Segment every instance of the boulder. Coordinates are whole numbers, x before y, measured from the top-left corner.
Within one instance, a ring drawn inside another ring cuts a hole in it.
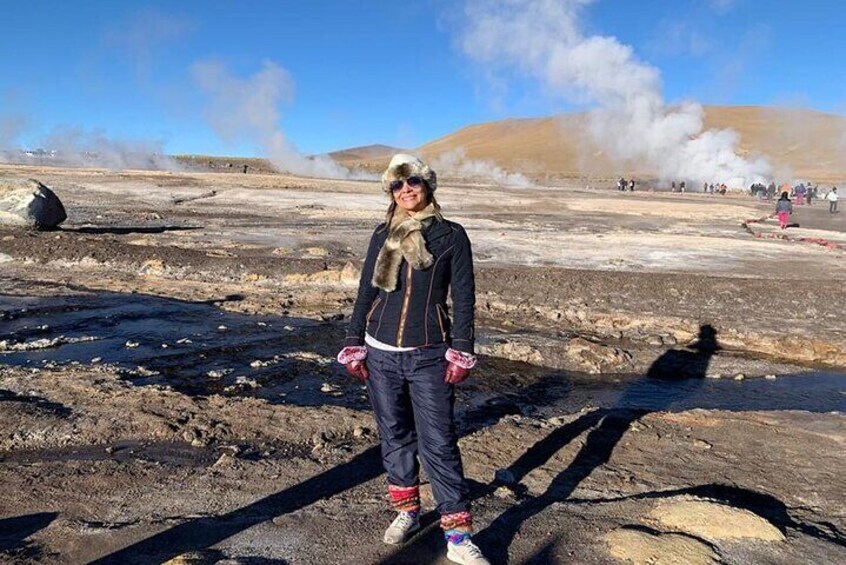
[[[54,192],[38,181],[33,179],[0,179],[0,225],[28,226],[44,229],[54,228],[63,222],[67,217],[64,207]]]
[[[785,537],[780,530],[764,518],[748,510],[708,500],[683,497],[675,497],[661,503],[650,512],[649,519],[657,523],[662,528],[684,533],[701,539],[713,541],[743,538],[774,542],[785,541]]]
[[[718,565],[721,561],[718,554],[707,544],[695,538],[686,535],[674,533],[651,532],[638,529],[621,528],[606,534],[603,538],[608,546],[609,554],[622,562],[637,565]]]

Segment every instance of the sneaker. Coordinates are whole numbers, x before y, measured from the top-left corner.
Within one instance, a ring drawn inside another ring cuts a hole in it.
[[[479,548],[471,540],[467,540],[459,544],[448,543],[448,548],[447,557],[451,562],[467,565],[491,565],[489,561],[484,556]]]
[[[412,533],[420,528],[419,517],[415,514],[413,515],[406,512],[399,512],[397,516],[385,532],[383,539],[385,543],[394,545],[404,543]]]

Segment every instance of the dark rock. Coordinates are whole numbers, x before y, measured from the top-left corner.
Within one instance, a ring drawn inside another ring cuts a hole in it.
[[[54,192],[38,181],[33,179],[0,179],[0,224],[35,227],[41,229],[53,229],[67,219],[67,215],[63,205]]]

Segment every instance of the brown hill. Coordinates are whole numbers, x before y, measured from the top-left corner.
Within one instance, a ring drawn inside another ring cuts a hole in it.
[[[372,159],[382,158],[387,155],[389,155],[408,150],[380,144],[374,144],[372,145],[364,146],[346,149],[329,153],[329,157],[339,163],[365,161]]]
[[[511,119],[469,126],[417,148],[414,152],[430,158],[450,151],[463,150],[468,158],[491,160],[509,171],[517,171],[544,178],[595,176],[611,178],[621,174],[628,175],[649,176],[654,172],[634,164],[613,162],[585,135],[585,114],[564,114],[552,117],[532,119]],[[778,177],[808,179],[818,182],[842,182],[846,175],[846,117],[809,110],[747,106],[706,106],[706,128],[732,128],[740,134],[740,154],[763,154],[773,163]],[[381,170],[395,149],[382,146],[370,146],[379,148],[364,154],[359,150],[349,150],[333,154],[342,164],[363,166],[373,170]]]
[[[766,155],[776,167],[779,175],[818,181],[832,181],[839,182],[846,178],[846,116],[801,109],[782,108],[714,106],[706,108],[706,125],[710,128],[734,128],[741,136],[741,150],[758,152]]]

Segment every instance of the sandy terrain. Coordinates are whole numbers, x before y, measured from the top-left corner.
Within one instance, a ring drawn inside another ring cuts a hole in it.
[[[12,563],[447,563],[433,513],[425,515],[426,528],[402,548],[380,544],[381,531],[389,522],[375,428],[362,389],[333,362],[353,300],[365,243],[384,210],[385,198],[376,183],[306,179],[268,174],[119,172],[2,166],[0,175],[35,178],[56,189],[70,217],[58,232],[0,231],[0,481],[4,494],[0,519],[0,560]],[[830,215],[822,204],[798,208],[786,234],[774,229],[774,221],[746,222],[770,214],[772,205],[738,195],[622,193],[596,186],[518,189],[458,184],[446,178],[437,193],[447,216],[467,226],[476,257],[480,368],[457,392],[462,451],[474,499],[479,541],[495,563],[838,563],[846,560],[846,418],[846,325],[843,321],[846,215]],[[424,483],[424,509],[434,506]]]

